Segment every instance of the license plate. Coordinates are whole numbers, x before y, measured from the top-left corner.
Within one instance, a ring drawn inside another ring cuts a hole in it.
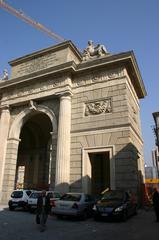
[[[30,207],[34,208],[38,208],[37,207],[36,205],[34,205]]]
[[[60,204],[60,207],[63,208],[67,208],[68,206],[69,205]]]
[[[12,206],[18,206],[18,204],[17,203],[13,203]]]
[[[103,213],[102,212],[101,216],[105,217],[109,215],[107,213]]]

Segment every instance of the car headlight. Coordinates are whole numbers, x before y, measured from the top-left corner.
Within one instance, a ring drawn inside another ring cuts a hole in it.
[[[94,211],[98,210],[97,209],[96,205],[94,205],[93,208]]]
[[[119,212],[123,210],[123,206],[120,206],[113,211],[118,212]]]

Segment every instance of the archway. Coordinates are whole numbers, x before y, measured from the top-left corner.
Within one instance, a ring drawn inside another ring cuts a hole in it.
[[[52,142],[51,140],[52,124],[48,116],[44,113],[40,112],[35,112],[29,119],[27,115],[27,120],[22,127],[20,134],[20,140],[17,157],[16,175],[15,180],[15,187],[18,188],[22,187],[23,188],[37,189],[48,188],[50,183],[51,173],[51,159],[52,161],[51,154],[51,146]]]
[[[50,179],[50,186],[52,190],[54,188],[55,180],[56,156],[57,132],[57,122],[56,117],[53,111],[48,107],[44,105],[34,105],[26,108],[17,115],[14,120],[11,126],[7,143],[6,157],[4,173],[3,178],[3,184],[2,188],[3,194],[3,199],[8,199],[10,192],[17,186],[18,177],[20,178],[23,186],[25,185],[29,186],[44,187],[40,184],[48,184]],[[35,162],[37,161],[42,162],[45,157],[50,160],[51,164],[50,164],[47,159],[44,171],[43,164],[38,164],[41,166],[38,171],[34,171],[34,173],[30,173],[27,178],[27,172],[29,173],[29,168],[26,170],[27,161],[34,161],[34,164],[30,165],[30,169],[37,169]],[[45,170],[47,171],[49,170],[49,175],[44,175]],[[37,156],[36,161],[32,157]],[[39,176],[43,176],[41,180],[39,180]],[[45,154],[50,154],[50,156],[46,156]],[[39,172],[41,167],[42,173]],[[36,173],[38,176],[36,181]],[[32,145],[33,149],[31,150]],[[10,175],[7,174],[10,172]],[[39,150],[41,147],[41,151]]]

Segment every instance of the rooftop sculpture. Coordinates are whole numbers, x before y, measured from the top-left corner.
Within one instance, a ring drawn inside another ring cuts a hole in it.
[[[8,80],[8,70],[6,69],[3,70],[3,75],[2,80]]]
[[[90,59],[94,57],[98,57],[109,54],[107,50],[104,45],[99,44],[96,46],[95,47],[92,40],[89,40],[88,42],[88,46],[84,49],[83,54],[83,60],[85,61]]]

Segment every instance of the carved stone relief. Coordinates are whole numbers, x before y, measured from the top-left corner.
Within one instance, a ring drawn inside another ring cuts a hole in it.
[[[117,69],[112,71],[112,70],[95,73],[91,74],[87,76],[83,75],[82,77],[80,74],[80,77],[76,79],[75,80],[75,84],[76,82],[77,86],[80,86],[85,85],[90,83],[94,83],[98,82],[107,81],[111,79],[122,77],[125,75],[125,71],[123,68],[119,68]]]
[[[35,93],[40,93],[38,92],[49,90],[53,88],[61,86],[63,82],[63,78],[58,77],[58,78],[51,79],[44,81],[39,81],[38,83],[33,85],[34,86],[29,85],[22,88],[15,88],[12,92],[8,92],[4,93],[2,99],[3,101],[15,98],[29,95]]]
[[[104,113],[110,113],[112,110],[111,103],[111,99],[106,99],[102,100],[93,102],[86,103],[85,106],[85,116],[92,115],[96,115]]]

